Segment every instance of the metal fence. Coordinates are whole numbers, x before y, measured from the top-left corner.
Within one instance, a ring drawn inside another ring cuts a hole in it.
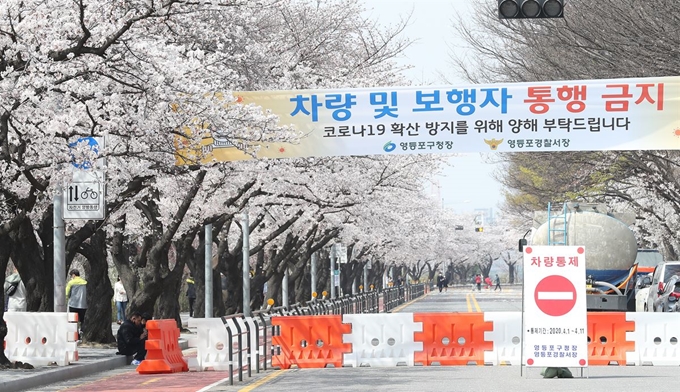
[[[273,355],[278,353],[273,352],[272,341],[273,330],[271,321],[271,317],[298,315],[334,315],[365,313],[380,313],[391,312],[398,306],[413,300],[426,294],[426,284],[417,284],[389,288],[382,291],[373,291],[346,296],[334,299],[325,299],[310,301],[303,304],[295,304],[288,307],[275,307],[253,312],[253,317],[244,317],[241,313],[222,318],[230,340],[232,344],[228,357],[229,364],[228,368],[230,385],[234,384],[234,378],[237,374],[239,381],[243,381],[244,373],[251,378],[253,370],[257,373],[267,369]]]

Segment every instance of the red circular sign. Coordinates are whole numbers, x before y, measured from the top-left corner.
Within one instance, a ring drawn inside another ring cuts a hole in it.
[[[576,302],[576,291],[574,286],[571,281],[564,277],[559,275],[551,275],[541,280],[536,286],[534,294],[535,301],[539,309],[544,313],[550,316],[563,316],[572,310]]]

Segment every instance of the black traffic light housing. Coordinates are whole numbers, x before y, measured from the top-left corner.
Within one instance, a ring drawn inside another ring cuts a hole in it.
[[[483,227],[476,227],[475,230],[475,232],[483,232]]]
[[[524,19],[547,18],[563,18],[564,8],[564,0],[498,0],[498,9],[499,19]]]
[[[520,253],[523,252],[524,247],[527,245],[527,240],[524,238],[520,239],[519,240],[518,248]]]

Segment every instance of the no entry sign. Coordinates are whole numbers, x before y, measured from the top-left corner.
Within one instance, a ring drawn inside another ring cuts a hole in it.
[[[536,286],[534,293],[534,297],[537,307],[544,313],[550,316],[563,316],[572,310],[576,302],[577,293],[574,286],[570,280],[560,275],[552,275],[542,279]]]
[[[523,364],[527,366],[550,367],[586,367],[588,358],[585,271],[585,248],[576,246],[531,246],[525,248],[524,259],[523,321]]]

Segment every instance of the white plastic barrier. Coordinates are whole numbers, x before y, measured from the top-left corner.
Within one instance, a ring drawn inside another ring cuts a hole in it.
[[[412,313],[384,313],[382,314],[345,314],[342,319],[343,323],[352,325],[351,334],[343,334],[343,343],[352,343],[352,352],[343,354],[343,366],[355,366],[390,367],[402,364],[414,367],[414,353],[423,350],[423,342],[414,342],[414,332],[422,332],[422,322],[414,322]]]
[[[231,345],[227,331],[226,326],[221,318],[209,318],[205,319],[189,318],[188,327],[197,329],[197,336],[188,340],[189,347],[195,347],[197,350],[197,358],[189,358],[188,365],[190,370],[197,371],[203,371],[208,368],[212,368],[216,370],[228,370],[229,362],[229,350],[231,350]]]
[[[77,326],[75,313],[19,312],[8,312],[3,315],[7,325],[8,332],[5,338],[5,354],[10,361],[18,361],[29,363],[34,366],[45,366],[54,362],[59,366],[65,366],[78,360],[77,341]]]
[[[522,318],[521,312],[484,312],[484,320],[493,322],[493,330],[484,332],[485,341],[489,341],[493,342],[493,351],[484,351],[484,360],[485,364],[500,365],[521,365],[521,344],[522,332],[521,328]]]
[[[662,366],[676,366],[680,365],[680,352],[679,348],[680,330],[680,315],[676,313],[646,312],[628,312],[626,315],[626,321],[635,321],[635,328],[633,332],[626,332],[626,340],[636,342],[635,347],[635,351],[626,353],[627,364]]]
[[[190,318],[188,326],[197,329],[197,336],[188,340],[189,347],[197,348],[197,358],[189,358],[189,369],[195,371],[204,371],[210,368],[220,371],[229,370],[229,351],[232,350],[234,367],[239,367],[238,355],[241,355],[241,363],[243,367],[250,365],[253,370],[257,368],[257,358],[256,354],[259,346],[258,338],[255,333],[257,326],[253,318],[249,317],[245,319],[239,317],[222,319],[218,318],[200,319]],[[247,351],[249,343],[251,348],[250,362],[249,364]],[[239,351],[238,340],[239,333],[241,336],[241,346]],[[247,338],[247,328],[250,328],[250,342]],[[229,330],[232,334],[231,343],[229,339]],[[261,350],[259,354],[263,355],[265,351]]]

